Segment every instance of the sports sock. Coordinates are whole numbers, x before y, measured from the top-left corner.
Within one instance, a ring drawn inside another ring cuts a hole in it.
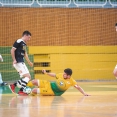
[[[27,77],[23,78],[19,80],[18,80],[16,85],[18,86],[16,87],[23,88],[24,89],[29,81],[29,79],[30,78]]]
[[[35,96],[38,95],[32,92],[28,95],[33,96]]]
[[[21,87],[19,91],[23,91],[23,87],[22,89]]]
[[[26,77],[21,80],[22,82],[22,89],[23,87],[24,89],[29,81],[29,79],[30,78]]]
[[[14,86],[17,86],[17,82],[16,83],[15,81]]]
[[[13,84],[20,88],[22,87],[22,79],[21,79],[17,81],[18,82]]]
[[[41,89],[37,88],[37,94],[40,94],[40,90]]]

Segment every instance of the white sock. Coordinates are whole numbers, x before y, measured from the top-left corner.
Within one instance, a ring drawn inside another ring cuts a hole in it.
[[[37,89],[37,94],[41,93],[40,92],[40,89],[38,87]]]
[[[27,77],[26,77],[21,80],[26,81],[24,82],[28,83],[30,79]]]
[[[38,81],[38,86],[40,86],[40,80],[36,80]]]
[[[27,77],[21,79],[22,88],[25,88],[30,79]]]

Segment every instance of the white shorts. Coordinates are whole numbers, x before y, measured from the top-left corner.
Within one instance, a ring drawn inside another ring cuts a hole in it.
[[[24,74],[28,74],[29,72],[29,71],[26,65],[24,64],[26,63],[17,63],[13,65],[15,69],[16,69],[20,76],[22,78]]]

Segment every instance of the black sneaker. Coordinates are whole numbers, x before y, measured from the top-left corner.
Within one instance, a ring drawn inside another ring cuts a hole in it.
[[[5,86],[9,84],[5,82],[4,82],[0,84],[1,86]]]

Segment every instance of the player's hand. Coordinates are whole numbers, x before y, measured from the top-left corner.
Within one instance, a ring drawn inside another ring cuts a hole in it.
[[[85,93],[84,96],[90,96],[90,95]]]
[[[18,63],[17,62],[15,59],[13,62],[13,67],[14,65],[14,64]]]
[[[46,70],[44,69],[43,68],[42,73],[46,74]]]
[[[33,63],[32,62],[28,62],[28,64],[32,67],[33,67]]]

